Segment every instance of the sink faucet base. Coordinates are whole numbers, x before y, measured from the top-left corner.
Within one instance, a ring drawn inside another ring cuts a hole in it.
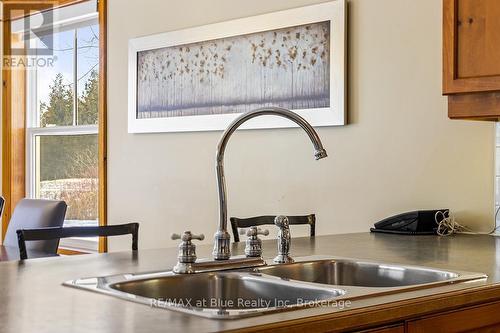
[[[227,260],[202,260],[191,265],[192,273],[198,273],[211,271],[215,271],[237,269],[243,269],[261,267],[267,265],[266,261],[261,257],[257,257],[249,258],[244,256],[238,255],[240,256],[234,256]]]
[[[280,254],[276,256],[273,261],[276,263],[293,263],[294,261],[289,255],[285,254]]]
[[[192,263],[181,263],[179,262],[174,266],[172,271],[177,274],[191,274],[195,273],[195,270]]]
[[[213,258],[216,260],[225,260],[229,259],[231,255],[230,248],[230,235],[227,231],[219,230],[215,233],[214,240]]]

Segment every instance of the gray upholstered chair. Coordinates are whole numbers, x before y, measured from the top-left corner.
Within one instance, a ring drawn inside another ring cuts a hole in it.
[[[64,223],[67,205],[64,201],[60,201],[37,199],[22,199],[17,205],[10,220],[3,244],[5,246],[18,248],[17,229],[29,229],[51,227],[61,227]],[[53,240],[35,241],[27,243],[27,248],[28,252],[33,251],[40,253],[45,253],[49,255],[56,255],[59,243],[59,239]]]

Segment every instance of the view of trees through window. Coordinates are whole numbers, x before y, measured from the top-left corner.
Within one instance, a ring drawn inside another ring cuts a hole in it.
[[[37,106],[39,118],[37,122],[40,129],[34,137],[36,161],[36,196],[40,198],[65,200],[68,205],[66,219],[78,224],[84,224],[97,220],[98,194],[98,150],[97,129],[92,132],[83,134],[78,130],[85,126],[98,124],[99,46],[98,25],[90,25],[54,34],[54,54],[57,59],[53,68],[45,68],[37,69]],[[52,131],[61,126],[69,128],[61,133],[56,133]]]
[[[97,220],[98,195],[97,134],[88,135],[45,135],[37,137],[40,153],[40,198],[63,200],[68,204],[66,219],[88,221]]]
[[[69,86],[64,84],[62,74],[58,73],[49,89],[49,96],[50,98],[48,103],[44,102],[40,102],[41,118],[41,127],[46,127],[56,123],[59,126],[73,126],[73,108],[74,98],[73,90]],[[93,125],[98,123],[98,74],[97,70],[93,70],[89,75],[89,77],[85,83],[85,89],[82,96],[78,96],[78,100],[77,125]]]

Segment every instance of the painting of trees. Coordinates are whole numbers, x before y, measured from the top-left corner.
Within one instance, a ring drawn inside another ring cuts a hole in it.
[[[273,105],[293,109],[325,108],[330,106],[330,21],[316,23],[213,40],[138,52],[137,85],[137,118],[148,118],[237,113],[243,112],[260,107]]]

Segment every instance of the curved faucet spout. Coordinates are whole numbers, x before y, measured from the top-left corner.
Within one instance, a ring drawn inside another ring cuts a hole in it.
[[[318,135],[314,129],[307,121],[297,114],[287,109],[275,107],[267,107],[254,110],[241,115],[233,121],[223,133],[218,145],[216,155],[216,169],[218,189],[219,209],[219,222],[217,231],[215,236],[213,255],[214,259],[219,260],[225,260],[230,258],[230,236],[227,230],[227,199],[225,178],[224,169],[224,153],[229,139],[234,131],[242,124],[248,120],[259,116],[268,115],[280,116],[288,119],[294,122],[302,128],[308,135],[315,149],[314,154],[315,159],[318,160],[328,156],[324,148]]]

